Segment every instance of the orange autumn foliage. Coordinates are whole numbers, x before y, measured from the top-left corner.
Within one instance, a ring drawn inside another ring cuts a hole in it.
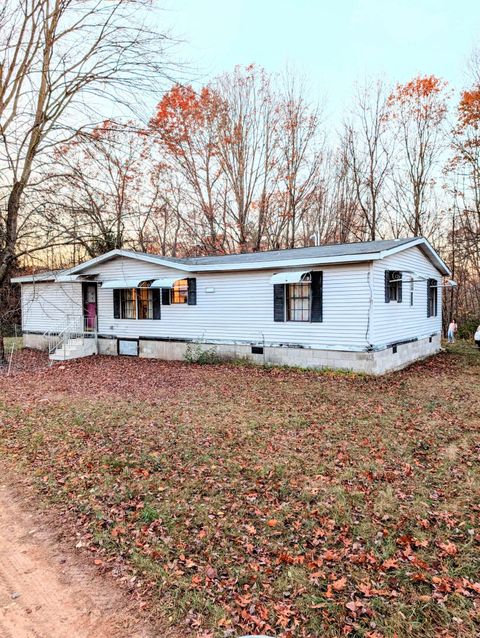
[[[155,116],[150,120],[150,127],[157,131],[170,152],[183,155],[183,145],[191,142],[193,135],[200,130],[211,126],[216,119],[221,114],[223,107],[223,102],[219,95],[209,87],[203,87],[198,93],[190,86],[183,86],[177,85],[166,93],[158,105]]]
[[[457,125],[453,131],[456,136],[454,146],[455,150],[455,154],[449,166],[450,169],[454,169],[458,163],[462,163],[472,166],[477,170],[476,165],[478,161],[478,152],[480,148],[480,85],[476,85],[472,89],[463,91],[458,105],[457,118],[458,118]]]
[[[447,109],[445,94],[447,83],[433,75],[428,76],[419,76],[404,84],[398,84],[388,98],[387,103],[391,111],[392,116],[395,117],[402,113],[406,114],[425,121],[430,120],[435,123],[439,123],[445,116]]]
[[[476,130],[480,124],[480,85],[471,90],[467,90],[462,93],[458,109],[459,123],[461,128],[471,127]]]

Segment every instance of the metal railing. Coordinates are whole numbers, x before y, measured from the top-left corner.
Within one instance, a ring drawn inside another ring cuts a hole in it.
[[[98,338],[96,324],[96,318],[86,317],[73,317],[67,317],[64,323],[59,324],[52,329],[45,332],[43,336],[47,340],[48,355],[54,354],[57,350],[63,349],[63,355],[66,359],[68,347],[74,344],[72,342],[84,344],[85,338],[94,338],[96,347]]]

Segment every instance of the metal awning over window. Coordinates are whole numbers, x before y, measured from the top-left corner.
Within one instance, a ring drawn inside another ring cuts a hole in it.
[[[178,275],[174,277],[166,277],[157,279],[152,282],[150,286],[152,288],[163,288],[172,289],[176,281],[183,279],[184,277]]]
[[[142,283],[147,283],[145,279],[140,279],[130,279],[114,280],[106,281],[102,282],[102,288],[109,289],[126,289],[139,288]]]
[[[273,284],[279,284],[300,283],[306,281],[310,281],[310,271],[289,271],[285,272],[277,273],[271,276],[270,283]]]

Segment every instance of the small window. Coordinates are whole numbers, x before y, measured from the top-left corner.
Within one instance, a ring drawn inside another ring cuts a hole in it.
[[[300,282],[302,283],[287,284],[287,321],[306,322],[310,321],[311,309],[311,286],[309,282]]]
[[[184,304],[188,303],[188,283],[187,279],[176,280],[171,291],[171,304]]]
[[[414,304],[414,281],[413,276],[410,280],[410,306],[413,306]]]
[[[402,302],[402,273],[399,271],[386,271],[386,300],[393,301]]]
[[[153,319],[153,300],[152,289],[142,287],[138,289],[138,319]]]
[[[137,293],[136,289],[120,289],[120,319],[136,319],[137,314],[136,311],[136,303]]]
[[[434,279],[429,279],[427,285],[427,317],[437,316],[437,298],[437,281]]]

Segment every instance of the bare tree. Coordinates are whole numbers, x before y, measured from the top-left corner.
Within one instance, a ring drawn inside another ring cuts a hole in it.
[[[418,236],[429,232],[429,223],[436,220],[435,210],[429,206],[435,185],[435,169],[439,168],[442,153],[446,145],[443,126],[447,111],[446,83],[434,76],[416,77],[406,84],[398,85],[388,98],[389,115],[392,121],[396,123],[398,134],[398,155],[396,159],[395,190],[397,211],[401,214],[408,229],[413,235]]]
[[[107,120],[103,124],[81,134],[56,149],[53,176],[47,176],[43,189],[44,201],[48,204],[40,222],[44,228],[44,237],[48,234],[50,228],[56,228],[72,245],[81,248],[81,257],[93,257],[113,249],[144,244],[145,230],[161,195],[158,181],[150,179],[152,170],[156,173],[145,137],[133,123],[119,124]]]
[[[150,90],[154,81],[169,74],[163,51],[164,35],[152,32],[144,25],[149,2],[140,0],[7,0],[0,11],[0,171],[1,179],[0,190],[5,201],[5,214],[1,217],[0,242],[0,288],[4,285],[18,258],[17,248],[20,217],[25,192],[41,165],[42,156],[50,149],[63,141],[84,124],[90,124],[97,116],[88,105],[96,102],[98,106],[114,98],[119,105],[128,103],[134,91]]]
[[[393,139],[388,128],[387,113],[387,95],[383,82],[379,80],[357,90],[351,119],[344,126],[343,143],[345,147],[347,164],[355,191],[357,204],[362,215],[365,227],[364,238],[368,240],[376,240],[385,208],[386,184],[391,166],[393,146]]]
[[[306,101],[302,84],[289,72],[285,78],[283,91],[280,97],[279,112],[279,144],[280,156],[278,169],[280,173],[279,184],[284,194],[283,210],[279,212],[286,222],[285,237],[286,247],[295,248],[298,231],[311,207],[317,207],[321,199],[319,187],[321,180],[319,170],[322,163],[323,147],[320,131],[320,113],[318,108],[311,108]]]
[[[220,164],[227,188],[225,201],[229,220],[229,228],[240,251],[245,252],[252,249],[252,230],[257,226],[256,219],[257,210],[265,213],[264,205],[271,175],[276,163],[274,155],[276,147],[276,123],[275,98],[271,85],[271,79],[262,68],[251,65],[245,68],[236,67],[233,73],[225,74],[216,80],[216,87],[226,105],[220,120],[220,129],[218,139],[218,152]],[[259,245],[258,233],[254,244]]]
[[[157,53],[163,37],[149,31],[137,17],[148,5],[141,0],[114,0],[108,3],[98,0],[7,0],[0,18],[0,114],[1,162],[3,179],[2,189],[6,198],[6,215],[0,248],[0,286],[4,283],[9,272],[15,263],[19,214],[24,193],[38,167],[39,160],[43,152],[67,139],[75,128],[70,122],[89,123],[94,114],[90,111],[86,117],[86,94],[101,100],[114,96],[125,104],[132,89],[146,89],[150,81],[159,74],[165,77],[165,67],[161,64],[163,55]]]

